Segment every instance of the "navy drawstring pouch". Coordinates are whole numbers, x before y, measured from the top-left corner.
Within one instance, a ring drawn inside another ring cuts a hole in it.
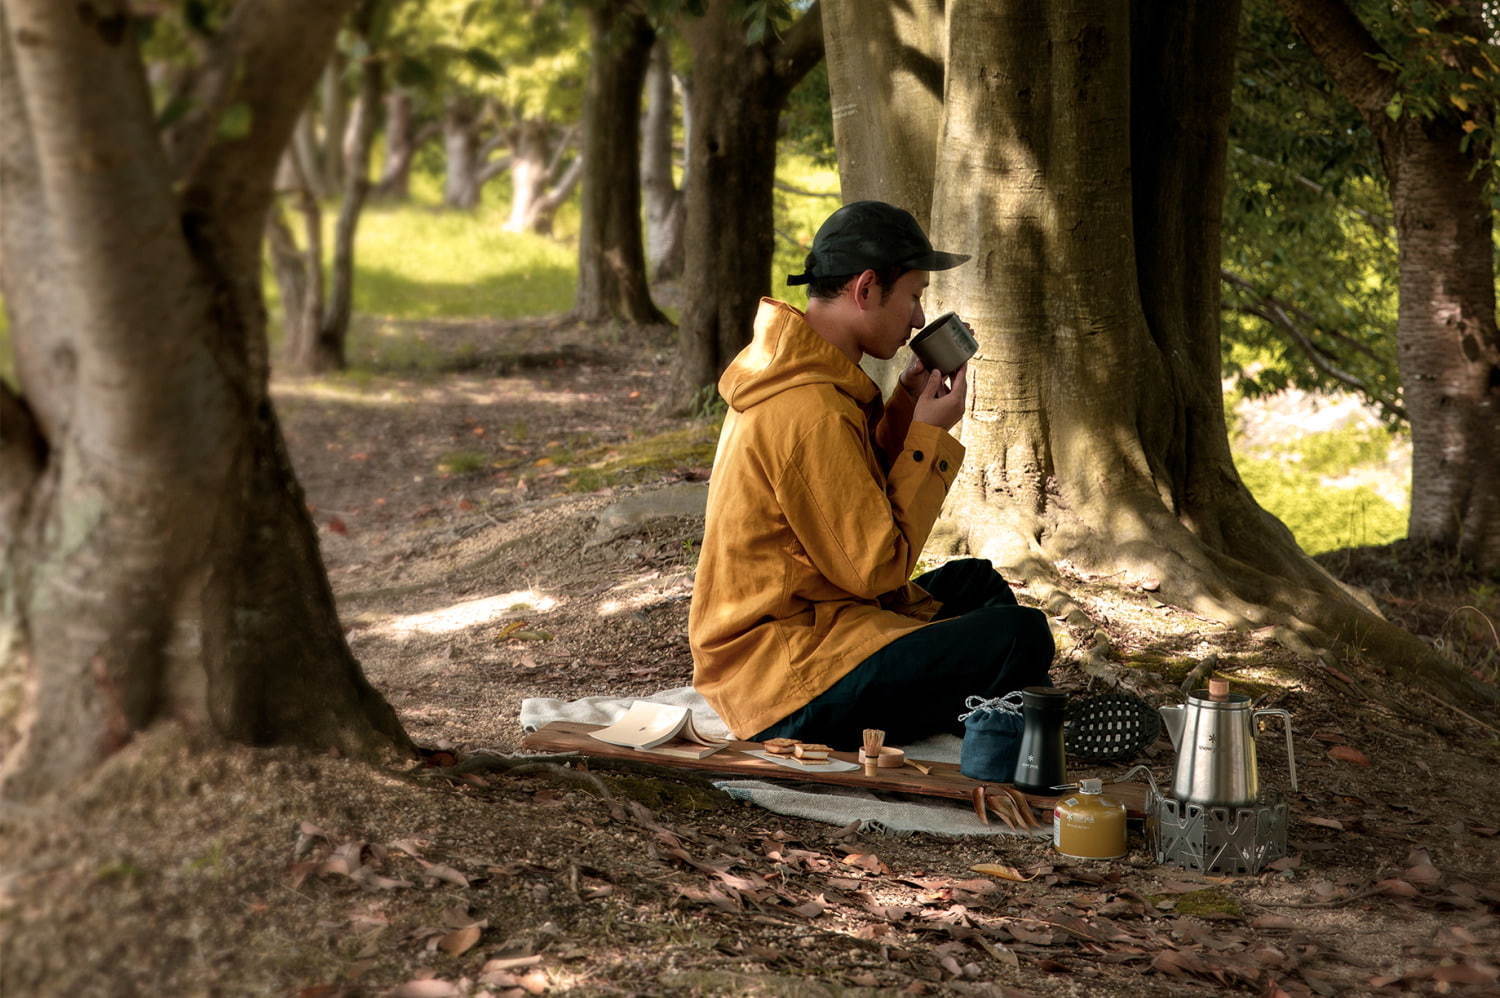
[[[1021,710],[1022,696],[1019,690],[998,698],[968,697],[965,702],[967,710],[957,718],[966,726],[961,749],[960,770],[962,774],[974,779],[993,782],[1011,782],[1014,777],[1024,726]]]

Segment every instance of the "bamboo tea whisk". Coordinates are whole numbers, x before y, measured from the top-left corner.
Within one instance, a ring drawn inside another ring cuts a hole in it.
[[[873,777],[877,775],[879,760],[882,750],[885,736],[885,732],[880,729],[863,729],[863,764],[865,775]]]

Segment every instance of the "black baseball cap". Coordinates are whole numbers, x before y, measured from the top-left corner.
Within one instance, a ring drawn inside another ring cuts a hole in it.
[[[936,251],[914,217],[908,211],[880,201],[867,200],[852,202],[836,210],[819,228],[801,274],[788,276],[787,283],[796,286],[822,279],[857,275],[868,269],[878,270],[899,265],[913,270],[936,271],[950,269],[970,259],[969,255]]]

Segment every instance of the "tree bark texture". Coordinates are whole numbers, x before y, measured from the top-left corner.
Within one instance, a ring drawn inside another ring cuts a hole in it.
[[[6,424],[0,460],[0,684],[16,695],[3,704],[0,780],[7,795],[35,796],[66,786],[139,730],[170,716],[251,743],[285,742],[362,754],[411,746],[394,713],[364,678],[342,635],[312,526],[269,397],[259,254],[273,172],[349,4],[251,0],[232,10],[197,91],[204,99],[162,139],[123,2],[62,5],[45,0],[2,0],[0,20],[0,286],[11,318],[20,394],[0,393]],[[252,111],[250,134],[230,139],[216,129],[222,109],[242,102]],[[11,412],[23,406],[30,424],[13,443]]]
[[[548,179],[553,128],[546,121],[538,119],[524,119],[510,129],[511,150],[510,169],[512,180],[512,197],[511,208],[504,231],[530,231],[537,202],[544,196]]]
[[[478,110],[470,99],[462,97],[449,98],[444,108],[442,120],[442,131],[445,159],[444,205],[463,210],[473,209],[479,203],[480,185],[477,174],[479,162]]]
[[[647,106],[642,133],[642,185],[645,201],[647,261],[651,279],[658,281],[672,280],[682,274],[685,257],[683,196],[674,179],[674,114],[675,104],[669,44],[659,37],[652,50],[646,84]]]
[[[343,80],[345,61],[336,50],[326,62],[319,86],[319,107],[322,126],[321,159],[323,189],[332,195],[341,191],[345,178],[345,157],[343,141],[347,125],[347,101]]]
[[[679,328],[679,378],[670,404],[680,411],[690,408],[749,340],[759,299],[770,291],[774,233],[774,185],[779,116],[792,89],[823,56],[820,8],[816,3],[779,39],[748,45],[733,0],[711,0],[703,16],[685,21],[684,29],[694,53],[692,96],[694,124],[685,192],[687,257],[695,262],[683,277],[683,310]]]
[[[943,245],[975,254],[970,264],[933,275],[937,296],[971,321],[981,345],[970,367],[969,409],[962,430],[969,452],[948,509],[973,552],[1008,568],[1065,608],[1052,566],[1058,562],[1129,585],[1149,585],[1168,601],[1237,627],[1275,627],[1284,642],[1303,651],[1343,650],[1422,670],[1462,686],[1457,670],[1416,638],[1389,624],[1302,553],[1285,527],[1258,507],[1237,476],[1228,447],[1218,380],[1219,227],[1237,4],[1125,5],[1106,0],[1049,3],[950,1],[944,113],[937,148],[932,224]]]
[[[668,321],[651,299],[646,277],[640,211],[639,108],[647,63],[655,34],[644,15],[634,9],[605,4],[589,8],[591,61],[584,104],[582,203],[576,312],[585,321],[605,322],[616,320],[642,325],[664,324]]]
[[[1500,434],[1500,333],[1496,326],[1492,203],[1486,185],[1488,151],[1480,142],[1461,153],[1462,132],[1458,120],[1445,114],[1426,121],[1406,113],[1393,121],[1385,110],[1398,85],[1393,75],[1369,57],[1381,47],[1342,0],[1281,0],[1281,7],[1340,91],[1360,112],[1376,138],[1393,205],[1399,254],[1398,362],[1412,437],[1412,498],[1408,529],[1410,539],[1457,553],[1490,574],[1500,576],[1500,462],[1493,457]],[[1454,11],[1470,21],[1475,37],[1483,37],[1476,4]]]
[[[829,87],[843,201],[879,199],[908,209],[926,229],[930,215],[938,123],[942,115],[946,34],[943,0],[914,0],[899,4],[873,4],[860,0],[823,0],[823,34],[828,55]]]
[[[853,0],[825,0],[823,12],[831,106],[843,201],[877,199],[908,209],[925,229],[929,229],[938,129],[942,114],[947,32],[942,0],[918,0],[904,4],[871,4]],[[888,395],[912,357],[905,346],[890,361],[866,356],[860,365]],[[931,290],[927,301],[931,315],[941,314],[944,305]]]

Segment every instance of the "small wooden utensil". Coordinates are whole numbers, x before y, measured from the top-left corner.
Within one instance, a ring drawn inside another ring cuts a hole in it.
[[[885,732],[880,729],[863,729],[863,764],[865,775],[872,777],[878,775],[879,759],[884,742]]]

